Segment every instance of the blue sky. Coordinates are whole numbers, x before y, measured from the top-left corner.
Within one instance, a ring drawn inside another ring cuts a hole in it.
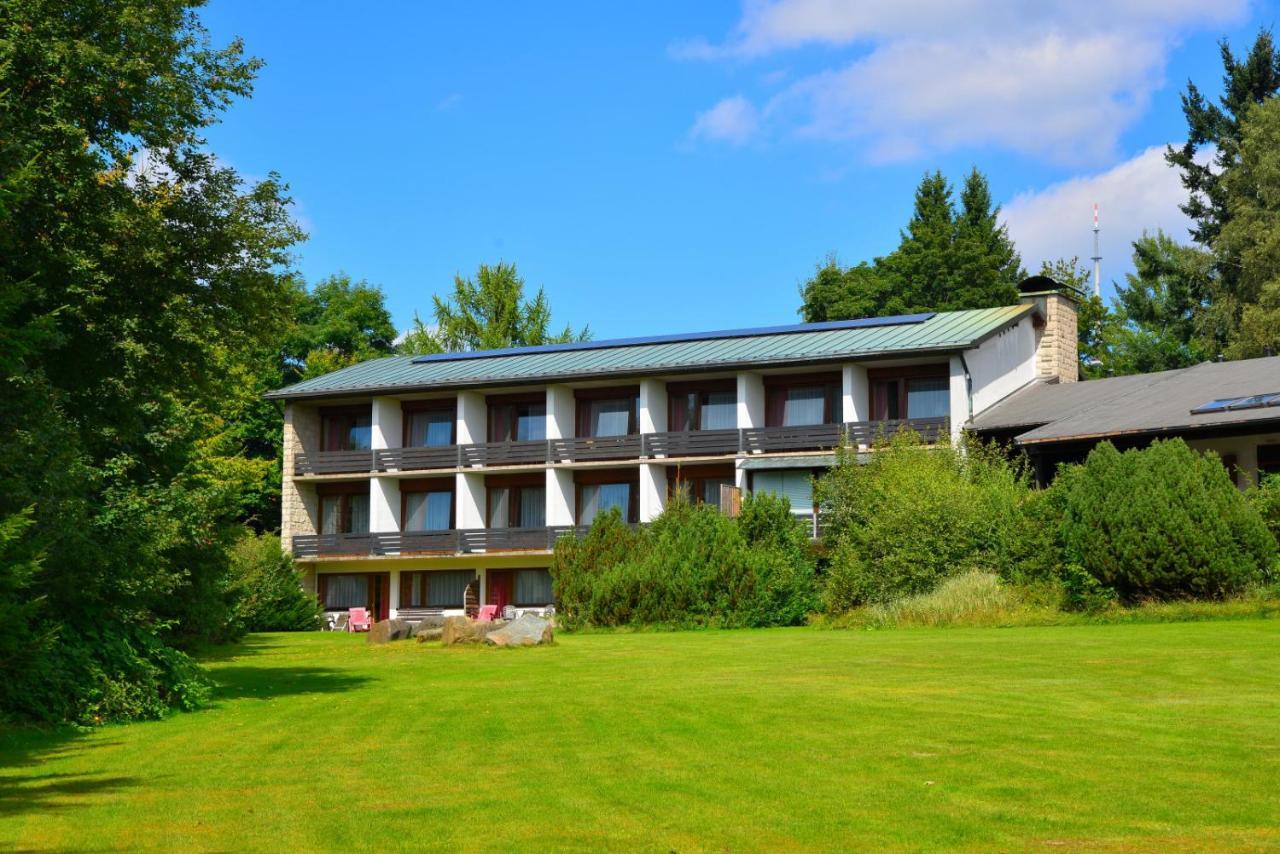
[[[339,270],[380,285],[400,328],[481,262],[513,261],[531,286],[546,288],[558,324],[590,325],[597,338],[795,322],[799,285],[829,252],[849,264],[893,249],[922,171],[938,168],[957,181],[972,164],[987,172],[1029,269],[1045,257],[1089,253],[1090,204],[1102,203],[1105,281],[1127,269],[1127,242],[1147,227],[1182,231],[1177,183],[1154,148],[1185,136],[1177,97],[1188,77],[1215,93],[1221,73],[1215,41],[1225,35],[1241,51],[1275,18],[1275,6],[1238,0],[1116,0],[1108,3],[935,0],[605,4],[363,3],[212,0],[201,16],[218,42],[238,34],[265,64],[252,100],[237,103],[208,135],[212,150],[247,176],[279,171],[290,185],[309,240],[299,249],[299,267],[310,282]]]

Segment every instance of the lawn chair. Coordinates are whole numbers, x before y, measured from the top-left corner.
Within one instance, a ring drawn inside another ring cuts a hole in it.
[[[366,632],[370,630],[370,617],[367,609],[362,607],[354,607],[349,609],[348,631],[353,632]]]
[[[477,622],[489,622],[494,620],[498,611],[497,605],[485,605],[480,608],[477,617]]]
[[[502,610],[502,618],[507,621],[510,621],[516,618],[516,609],[511,605],[505,605]]]

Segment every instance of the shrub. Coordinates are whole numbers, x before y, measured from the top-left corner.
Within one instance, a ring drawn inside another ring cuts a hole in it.
[[[1269,578],[1276,555],[1276,544],[1258,511],[1232,483],[1227,471],[1216,458],[1193,451],[1180,439],[1154,442],[1148,449],[1119,452],[1108,442],[1095,447],[1083,465],[1062,467],[1052,490],[1062,511],[1062,540],[1067,558],[1128,603],[1146,598],[1223,598]]]
[[[926,450],[912,433],[902,433],[874,451],[865,464],[845,448],[838,453],[836,466],[818,481],[816,496],[823,514],[824,537],[832,548],[825,593],[827,611],[836,613],[861,604],[883,602],[931,591],[944,578],[972,571],[993,571],[1012,579],[1053,574],[1052,535],[1035,524],[1036,518],[1023,510],[1032,499],[1028,476],[1020,465],[1010,462],[997,448],[968,441],[961,449],[948,445]]]
[[[995,626],[1034,621],[1034,609],[1018,592],[992,573],[971,571],[944,580],[932,591],[868,606],[849,615],[846,624],[871,628],[961,626]]]
[[[320,614],[317,600],[303,589],[301,574],[295,567],[291,557],[282,551],[279,537],[272,534],[255,535],[247,530],[231,551],[231,563],[233,586],[238,598],[234,610],[234,622],[243,631],[298,631],[313,630],[319,628]]]
[[[661,516],[645,529],[634,531],[625,526],[616,512],[599,516],[583,539],[563,538],[557,543],[551,569],[556,596],[565,626],[683,625],[762,626],[801,623],[816,603],[814,561],[801,524],[791,515],[786,500],[749,498],[744,501],[743,522],[725,516],[712,506],[694,505],[677,493]]]
[[[1248,496],[1250,502],[1260,515],[1274,538],[1280,541],[1280,474],[1263,475],[1260,483],[1250,488]]]

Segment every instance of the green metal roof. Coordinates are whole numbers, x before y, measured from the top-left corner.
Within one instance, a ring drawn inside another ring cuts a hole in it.
[[[1035,310],[1029,304],[934,314],[921,321],[917,316],[879,325],[836,328],[839,324],[782,327],[782,331],[759,330],[759,334],[724,333],[726,337],[693,336],[689,339],[619,346],[614,342],[520,354],[467,354],[456,359],[441,358],[415,363],[415,356],[395,356],[364,362],[268,393],[267,398],[279,399],[434,390],[602,378],[617,375],[646,375],[821,362],[933,352],[954,352],[972,347]]]

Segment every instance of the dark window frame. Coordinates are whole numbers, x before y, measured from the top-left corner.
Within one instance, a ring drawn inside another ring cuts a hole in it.
[[[456,530],[457,524],[457,512],[456,483],[453,479],[439,478],[429,479],[408,479],[400,481],[400,527],[402,532],[410,531],[405,526],[407,522],[407,499],[410,494],[421,493],[449,493],[451,497],[449,530]]]
[[[412,416],[426,412],[447,412],[452,414],[452,421],[449,445],[457,445],[457,405],[456,398],[406,401],[401,403],[402,415],[402,447],[421,447],[410,444]]]
[[[575,405],[575,426],[576,436],[580,438],[594,438],[591,428],[591,404],[609,401],[630,401],[627,435],[638,434],[639,386],[617,386],[610,387],[574,389]]]
[[[842,381],[841,373],[837,371],[799,374],[768,375],[763,378],[765,397],[765,427],[801,426],[783,424],[787,392],[795,388],[818,387],[823,388],[824,407],[823,424],[841,424],[842,415],[841,411]]]
[[[690,432],[702,430],[702,409],[707,403],[707,398],[712,394],[733,393],[737,397],[737,380],[732,378],[724,379],[668,383],[667,388],[668,403],[667,408],[667,427],[670,432]],[[691,427],[681,426],[680,413],[687,413]],[[689,399],[693,398],[693,407],[689,406]]]
[[[351,405],[353,406],[320,407],[319,414],[321,430],[321,451],[338,451],[367,450],[348,447],[350,434],[354,428],[362,426],[361,421],[367,422],[372,440],[372,405]],[[345,438],[335,439],[334,432]]]
[[[639,520],[639,474],[638,469],[630,473],[620,473],[615,470],[596,471],[582,470],[575,472],[575,525],[581,525],[583,505],[582,494],[582,487],[618,484],[629,484],[628,511],[625,521],[629,524],[636,524]]]
[[[889,420],[888,400],[891,394],[898,411],[898,419],[912,418],[908,405],[908,382],[914,379],[950,379],[950,367],[948,363],[936,363],[934,364],[907,366],[892,368],[877,368],[868,370],[868,410],[871,421],[880,421]],[[881,405],[878,400],[878,387],[886,387],[885,404]]]

